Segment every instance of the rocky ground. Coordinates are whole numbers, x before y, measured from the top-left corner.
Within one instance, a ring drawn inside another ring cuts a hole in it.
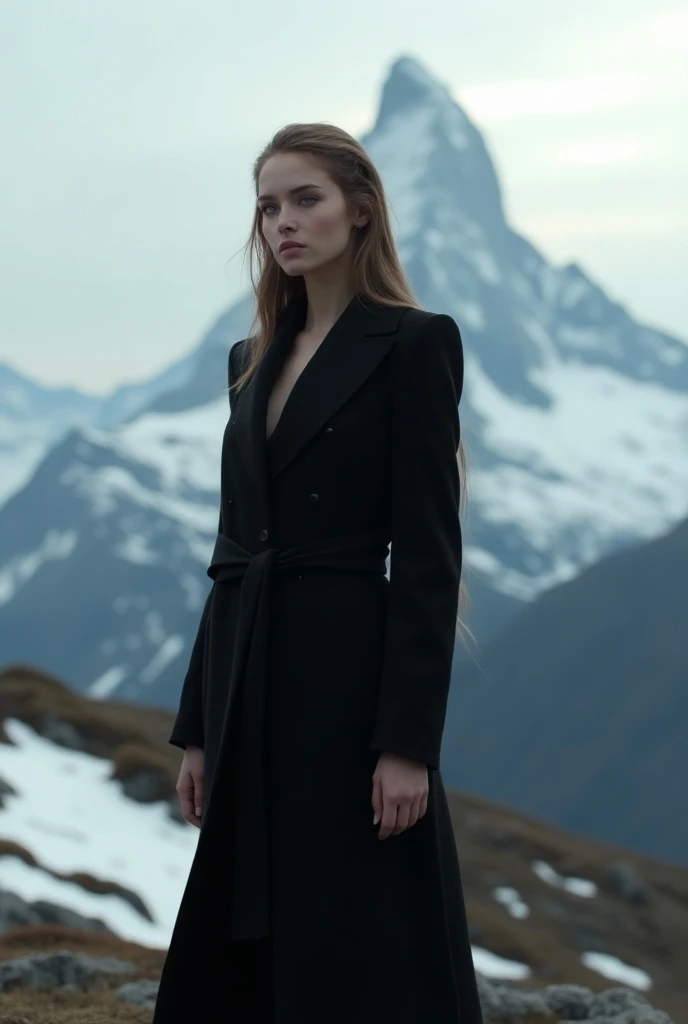
[[[493,960],[522,971],[522,981],[497,982],[485,966],[481,989],[487,1022],[519,1020],[522,1024],[587,1020],[599,1024],[686,1024],[688,1013],[688,870],[577,835],[483,799],[449,790],[448,795],[460,858],[476,968]],[[3,833],[2,801],[21,800],[21,780],[13,779],[14,787],[2,787],[2,722],[8,718],[19,719],[53,742],[106,759],[128,799],[142,803],[169,802],[169,815],[178,816],[174,789],[181,755],[167,744],[172,715],[159,709],[108,701],[89,702],[56,680],[29,669],[0,672],[0,969],[0,1024],[107,1024],[111,1021],[151,1021],[150,999],[162,965],[165,951],[124,941],[100,918],[84,916],[44,900],[29,900],[3,889],[3,866],[19,862],[51,878],[67,879],[106,901],[116,895],[144,919],[149,912],[144,879],[135,891],[101,875],[95,862],[89,872],[60,874],[50,862],[49,849],[27,849]],[[72,972],[80,981],[73,992],[59,982]],[[54,961],[21,961],[25,956],[61,955]],[[601,974],[602,958],[617,971],[616,977]],[[46,990],[31,987],[39,976],[51,981]],[[104,965],[73,957],[109,958]]]
[[[89,934],[58,927],[33,926],[15,929],[4,936],[0,946],[0,1024],[113,1024],[120,1021],[151,1022],[163,954],[109,937],[94,937]],[[479,976],[480,994],[486,1024],[517,1022],[521,1024],[568,1024],[587,1020],[588,1024],[678,1024],[663,1012],[656,1010],[643,996],[624,987],[614,986],[597,993],[578,985],[551,985],[535,990],[518,990],[506,983],[498,983]]]

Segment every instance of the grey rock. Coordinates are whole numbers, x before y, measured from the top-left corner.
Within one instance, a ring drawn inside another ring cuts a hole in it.
[[[0,806],[2,806],[2,801],[5,796],[13,795],[17,795],[16,789],[2,777],[0,777]]]
[[[566,1018],[567,1021],[589,1021],[590,1008],[593,1004],[593,994],[591,990],[583,986],[568,984],[548,985],[543,991],[543,996],[549,1009],[561,1018]]]
[[[174,821],[180,824],[187,825],[188,823],[182,813],[179,799],[176,795],[168,800],[168,816]]]
[[[479,997],[484,1016],[492,1022],[510,1021],[518,1021],[539,1014],[543,1016],[547,1015],[548,1007],[541,993],[516,990],[490,981],[480,974],[476,973]]]
[[[75,750],[85,750],[87,745],[85,739],[79,732],[74,725],[53,714],[48,714],[43,717],[40,732],[45,738],[58,745]]]
[[[6,890],[0,890],[0,934],[18,926],[40,924],[41,920],[40,916],[34,908],[20,897]]]
[[[479,996],[484,1017],[495,1024],[520,1021],[530,1017],[549,1019],[555,1013],[558,1024],[577,1024],[581,1021],[591,1024],[676,1024],[665,1012],[654,1009],[643,995],[623,987],[616,987],[597,994],[585,987],[572,984],[549,985],[537,992],[529,992],[512,988],[509,982],[491,981],[476,971]]]
[[[121,780],[123,791],[129,798],[139,802],[146,803],[159,800],[162,793],[168,788],[169,782],[167,774],[161,769],[146,769]]]
[[[623,1012],[651,1009],[651,1004],[643,995],[624,986],[616,986],[595,994],[590,1009],[590,1017],[601,1016],[601,1017],[619,1015]]]
[[[62,925],[71,928],[112,935],[116,934],[102,919],[94,917],[87,917],[68,908],[54,904],[50,901],[40,900],[30,905],[39,915],[42,923]]]
[[[636,868],[630,863],[623,861],[614,861],[608,867],[606,873],[607,885],[610,891],[622,897],[635,905],[646,905],[650,902],[647,888]]]
[[[114,957],[97,957],[81,954],[75,954],[65,950],[53,953],[29,955],[0,963],[0,992],[16,989],[45,989],[58,988],[69,991],[88,991],[106,986],[108,981],[119,976],[134,973],[134,964]]]
[[[15,927],[51,923],[93,932],[115,934],[102,919],[86,917],[72,910],[43,900],[28,902],[14,893],[0,889],[0,935]]]
[[[114,992],[115,996],[131,1004],[140,1006],[146,1009],[154,1009],[156,1001],[159,985],[158,981],[147,979],[143,979],[135,982],[130,982],[123,985]]]
[[[666,1013],[648,1007],[643,1009],[631,1009],[623,1011],[619,1014],[606,1015],[587,1018],[587,1024],[675,1024]],[[576,1020],[562,1020],[559,1024],[577,1024]]]

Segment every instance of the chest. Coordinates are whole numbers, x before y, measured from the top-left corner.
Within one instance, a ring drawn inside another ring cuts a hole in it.
[[[300,334],[295,339],[292,351],[286,359],[276,380],[269,396],[267,406],[266,429],[266,438],[270,438],[275,429],[298,378],[299,378],[322,342],[322,338],[318,339],[309,338],[304,335]]]
[[[322,537],[339,536],[360,529],[378,528],[387,522],[391,452],[391,378],[385,359],[340,403],[323,400],[323,387],[313,378],[312,367],[306,367],[295,390],[285,389],[288,403],[276,432],[265,442],[265,420],[259,407],[250,414],[250,393],[240,400],[235,424],[228,424],[223,449],[223,512],[226,532],[250,550],[268,543],[280,548]],[[291,378],[288,370],[272,383],[272,422],[285,398],[282,388]],[[241,437],[241,429],[248,421],[255,425],[254,433]],[[263,543],[258,536],[264,528],[269,538]],[[307,438],[295,449],[293,438]],[[308,422],[307,415],[316,413],[318,417]]]

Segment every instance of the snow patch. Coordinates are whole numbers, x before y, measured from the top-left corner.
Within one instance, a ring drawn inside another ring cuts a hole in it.
[[[598,887],[593,881],[576,877],[567,877],[559,875],[553,867],[545,862],[538,860],[531,865],[534,872],[544,881],[553,887],[562,889],[584,898],[592,898],[598,894]]]
[[[472,946],[472,955],[475,969],[487,978],[509,980],[518,980],[530,977],[532,972],[528,966],[519,962],[505,959],[482,947]]]
[[[143,805],[125,797],[119,782],[111,779],[111,761],[54,745],[17,719],[6,719],[5,728],[15,746],[2,745],[0,749],[0,773],[19,795],[6,797],[1,819],[3,838],[22,844],[46,867],[61,873],[84,871],[116,882],[138,893],[150,910],[154,920],[150,923],[119,897],[90,894],[72,884],[58,881],[39,869],[30,868],[15,858],[0,857],[0,885],[26,899],[49,899],[84,914],[100,917],[123,938],[157,947],[167,947],[196,847],[198,832],[192,825],[175,823],[169,816],[166,801]]]
[[[40,546],[31,552],[16,556],[0,570],[0,605],[5,604],[15,597],[26,583],[48,562],[67,559],[75,549],[78,541],[78,532],[74,529],[61,530],[51,529],[46,533]]]
[[[184,648],[185,642],[183,636],[177,634],[166,638],[160,646],[154,657],[140,672],[138,677],[144,685],[149,685],[163,672],[166,667],[178,657]]]
[[[581,961],[585,966],[607,978],[635,988],[641,991],[648,991],[652,986],[652,979],[646,972],[639,968],[629,966],[619,959],[611,955],[598,952],[584,952],[581,957]]]
[[[88,686],[87,691],[88,695],[92,698],[101,700],[109,698],[114,691],[119,687],[129,674],[128,665],[117,665],[109,668]],[[105,645],[101,645],[102,650]],[[113,653],[109,651],[103,653]]]
[[[520,919],[527,918],[530,914],[530,910],[526,903],[522,900],[517,890],[511,887],[505,886],[500,886],[495,889],[493,893],[495,900],[507,908],[512,917]]]

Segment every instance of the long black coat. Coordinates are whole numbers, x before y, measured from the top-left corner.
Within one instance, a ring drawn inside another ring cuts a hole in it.
[[[439,763],[454,642],[462,555],[457,454],[463,357],[459,328],[449,315],[352,300],[309,361],[292,389],[274,432],[266,442],[267,398],[306,314],[305,294],[292,299],[249,386],[234,399],[223,441],[219,532],[208,573],[214,582],[202,615],[170,743],[204,747],[206,776],[203,826],[161,979],[154,1024],[232,1021],[232,995],[225,984],[231,937],[272,935],[275,1024],[482,1024],[456,848]],[[426,816],[401,834],[379,841],[371,803],[373,773],[381,750],[403,755],[429,766],[429,797]],[[229,380],[239,372],[245,339],[230,350]],[[391,543],[390,580],[384,574]]]

